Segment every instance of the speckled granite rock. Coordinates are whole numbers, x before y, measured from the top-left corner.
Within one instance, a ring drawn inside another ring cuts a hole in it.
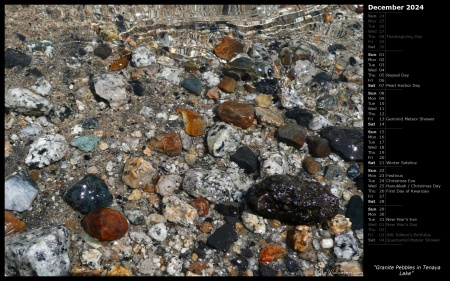
[[[64,276],[69,275],[69,271],[71,262],[69,259],[68,252],[70,245],[69,231],[63,226],[49,227],[35,229],[22,234],[12,235],[5,238],[5,273],[10,276]]]

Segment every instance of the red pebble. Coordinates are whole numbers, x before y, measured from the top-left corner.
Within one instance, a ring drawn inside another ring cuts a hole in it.
[[[274,244],[270,244],[272,245],[268,245],[261,249],[260,253],[259,258],[260,263],[266,263],[278,260],[279,259],[283,258],[286,253],[286,249],[280,245]]]
[[[190,202],[190,205],[197,209],[198,215],[200,216],[204,216],[208,214],[209,212],[209,203],[206,199],[200,198],[196,198]]]
[[[127,232],[129,227],[126,217],[121,213],[112,209],[108,208],[99,208],[94,210],[87,215],[82,219],[81,223],[84,229],[88,234],[97,239],[101,241],[111,241],[119,239],[124,236]]]

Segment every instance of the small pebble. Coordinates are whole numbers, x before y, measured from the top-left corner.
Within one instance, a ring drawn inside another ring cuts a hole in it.
[[[88,152],[95,148],[98,143],[100,140],[101,139],[97,136],[93,135],[88,135],[80,137],[74,139],[70,144],[75,147],[76,147],[85,152]]]
[[[177,112],[182,115],[183,121],[185,124],[185,131],[188,135],[193,136],[201,136],[204,134],[206,127],[206,123],[204,119],[201,115],[196,112],[186,109],[180,108],[176,108]]]
[[[156,151],[167,155],[172,157],[181,154],[182,149],[182,145],[180,135],[177,133],[169,133],[167,134],[159,135],[152,138],[147,141],[147,146],[151,149]]]
[[[121,213],[115,210],[108,208],[98,208],[86,215],[81,221],[83,228],[88,234],[97,239],[101,241],[112,241],[117,240],[124,236],[128,231],[129,226],[126,217]]]
[[[128,186],[132,188],[143,188],[152,182],[152,180],[156,173],[156,171],[150,163],[142,158],[138,157],[134,157],[127,160],[124,167],[122,178],[123,182]]]
[[[224,76],[218,85],[218,88],[228,93],[233,93],[237,86],[237,82],[232,78],[227,76]]]
[[[245,129],[249,128],[253,125],[254,117],[254,108],[252,104],[234,102],[230,101],[223,102],[218,108],[218,114],[220,118],[226,122],[231,123],[238,127]]]
[[[262,248],[259,255],[259,262],[263,264],[264,264],[275,261],[281,259],[285,256],[286,252],[286,249],[280,245],[276,244],[271,244]]]
[[[5,209],[20,212],[22,212],[31,208],[32,203],[38,195],[39,191],[38,185],[30,176],[26,171],[20,171],[16,173],[9,176],[5,179],[4,195]]]
[[[222,37],[224,38],[218,39],[222,41],[217,45],[214,47],[214,51],[216,55],[222,59],[227,60],[227,61],[234,57],[237,53],[242,53],[244,49],[244,47],[242,43],[241,43],[237,40],[226,37]]]

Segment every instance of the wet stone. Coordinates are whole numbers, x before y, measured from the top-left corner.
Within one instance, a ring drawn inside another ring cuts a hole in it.
[[[348,217],[347,219],[344,215],[338,214],[335,217],[328,221],[327,220],[329,231],[332,234],[339,234],[350,228],[352,225],[352,221],[351,223]]]
[[[339,260],[343,260],[348,261],[358,252],[358,248],[356,239],[352,235],[348,234],[342,234],[335,237],[335,243],[334,252],[338,259]]]
[[[150,163],[142,158],[134,157],[127,160],[125,164],[123,173],[122,178],[123,182],[128,186],[132,188],[143,188],[152,182],[152,178],[156,175],[156,171]]]
[[[222,37],[220,43],[214,47],[214,51],[217,56],[222,59],[227,60],[227,61],[231,59],[238,53],[242,53],[244,49],[244,46],[237,40],[226,37]]]
[[[230,156],[230,160],[234,162],[241,168],[243,168],[246,173],[252,173],[256,171],[259,167],[259,161],[257,156],[250,148],[246,146],[241,146],[235,153]]]
[[[117,240],[123,237],[128,231],[128,222],[125,216],[121,213],[115,210],[108,208],[97,208],[85,216],[81,221],[84,230],[91,236],[101,241],[112,241]]]
[[[362,173],[360,174],[356,177],[354,179],[355,184],[357,187],[357,189],[362,191],[364,186],[364,177]]]
[[[325,169],[325,173],[324,178],[327,179],[333,179],[336,177],[340,176],[342,173],[341,168],[337,165],[328,165]]]
[[[327,119],[323,116],[318,114],[316,115],[315,115],[308,125],[308,128],[311,130],[316,131],[327,127],[332,125],[332,123]]]
[[[277,219],[283,222],[295,224],[307,224],[322,223],[328,219],[333,217],[337,214],[339,206],[338,202],[338,198],[332,195],[329,189],[316,182],[310,182],[288,175],[272,175],[250,188],[247,193],[247,202],[249,207],[259,214],[267,218]]]
[[[159,223],[154,225],[149,229],[148,234],[151,238],[157,241],[163,241],[166,239],[167,235],[168,234],[166,225],[163,223]]]
[[[18,232],[25,227],[25,222],[24,222],[16,217],[10,213],[6,211],[4,213],[5,232],[5,236]]]
[[[259,234],[263,234],[266,232],[266,228],[264,220],[264,218],[260,216],[258,216],[247,211],[242,212],[242,220],[245,227],[254,233]]]
[[[320,135],[328,140],[333,151],[339,154],[344,160],[349,161],[363,161],[364,143],[364,134],[362,128],[340,127],[335,126],[331,126],[321,130]]]
[[[20,66],[24,67],[28,66],[31,62],[32,58],[32,56],[26,54],[20,51],[9,48],[8,47],[5,51],[5,67],[8,68],[12,68],[16,66]]]
[[[182,81],[181,86],[188,91],[193,94],[197,95],[197,96],[201,95],[202,89],[202,85],[201,80],[194,76],[189,76]]]
[[[132,51],[132,57],[131,61],[134,66],[137,67],[146,67],[152,64],[152,63],[156,63],[156,58],[154,52],[150,51],[148,48],[144,47],[139,47]]]
[[[313,114],[310,112],[304,109],[297,108],[293,108],[293,109],[286,111],[285,115],[287,118],[294,119],[297,123],[299,125],[303,127],[308,127],[309,124],[313,118]]]
[[[276,111],[273,109],[256,107],[255,109],[255,113],[258,123],[258,124],[265,125],[273,125],[277,127],[284,125],[284,120],[282,116]]]
[[[313,157],[309,156],[307,156],[303,161],[303,163],[307,172],[312,175],[314,175],[318,173],[321,169],[321,164],[316,161]]]
[[[228,76],[224,76],[221,80],[219,84],[216,86],[222,90],[228,93],[233,93],[237,86],[237,83],[233,78]]]
[[[273,98],[271,95],[261,94],[257,96],[256,96],[255,100],[257,108],[258,107],[265,108],[269,108],[272,103]]]
[[[255,88],[255,91],[258,93],[266,94],[274,96],[277,94],[280,89],[279,84],[279,80],[278,79],[264,78],[266,79],[262,79],[254,84]]]
[[[110,206],[113,200],[113,197],[109,191],[107,186],[104,181],[100,178],[93,174],[88,174],[82,179],[73,185],[66,193],[63,198],[72,208],[78,211],[83,214],[87,214],[91,211],[101,207],[105,207]]]
[[[330,110],[334,109],[337,105],[338,103],[338,99],[337,95],[324,94],[323,96],[319,97],[316,101],[316,108],[319,109]]]
[[[100,138],[94,135],[85,135],[87,136],[82,136],[74,139],[71,143],[72,146],[76,147],[81,150],[85,152],[88,152],[95,148],[98,143],[100,140]]]
[[[99,57],[103,60],[104,60],[109,57],[112,53],[112,51],[111,46],[110,48],[108,44],[99,44],[94,50],[94,55]]]
[[[15,211],[22,212],[30,208],[32,203],[37,196],[39,192],[38,185],[31,177],[26,171],[20,171],[15,174],[8,176],[5,180],[5,209]]]
[[[98,118],[94,117],[92,118],[87,118],[83,120],[81,124],[83,129],[94,129],[98,127],[99,126],[99,122]]]
[[[45,135],[37,139],[31,144],[29,152],[25,160],[25,164],[31,167],[36,167],[41,168],[59,160],[63,158],[69,149],[66,143],[65,138],[61,135],[58,134],[54,135]]]
[[[245,129],[249,128],[253,125],[254,117],[254,109],[253,105],[245,103],[234,102],[230,101],[223,102],[218,108],[218,114],[220,118],[226,122],[231,123],[238,127]]]
[[[281,104],[284,108],[289,109],[300,107],[304,107],[305,104],[303,100],[300,96],[300,94],[295,88],[291,87],[282,87],[280,91],[279,97],[280,97]]]
[[[306,140],[307,144],[308,144],[309,152],[313,157],[320,158],[328,157],[331,153],[331,149],[329,145],[329,141],[327,139],[319,137],[320,136],[308,136]]]
[[[356,230],[361,229],[364,227],[364,205],[363,201],[360,196],[356,195],[355,195],[350,198],[350,199],[346,207],[347,208],[345,214],[346,217],[349,218],[352,224],[351,227],[352,230]]]
[[[307,129],[303,127],[293,124],[288,124],[278,128],[277,133],[277,135],[280,141],[284,142],[289,145],[299,148],[303,147],[304,144],[306,140],[307,133]]]
[[[311,246],[311,242],[312,236],[311,227],[303,225],[300,225],[288,231],[287,236],[287,241],[291,248],[298,252],[306,252]]]
[[[231,126],[222,122],[220,122],[210,128],[207,137],[207,143],[209,152],[214,156],[221,157],[225,155],[225,154],[234,153],[239,145],[240,145],[241,139],[237,131]]]
[[[5,276],[68,276],[71,263],[68,254],[68,250],[70,247],[70,232],[63,226],[47,227],[34,229],[25,233],[18,234],[5,237]]]
[[[5,95],[4,103],[5,107],[13,111],[26,115],[31,115],[35,116],[44,115],[48,115],[53,107],[53,105],[46,99],[41,96],[34,93],[24,88],[18,88],[12,88],[7,91]]]
[[[147,146],[152,149],[156,151],[167,155],[172,157],[181,154],[182,149],[182,145],[180,135],[177,133],[169,133],[167,134],[159,135],[152,138],[147,141]]]
[[[185,132],[190,136],[201,136],[204,134],[206,127],[206,122],[202,116],[196,112],[187,109],[177,108],[177,112],[182,115],[183,122],[185,123]]]
[[[356,165],[350,165],[347,170],[347,175],[351,180],[355,180],[356,177],[360,174],[360,170],[358,166]]]
[[[212,234],[208,237],[206,244],[210,247],[219,250],[217,251],[227,252],[230,247],[233,243],[237,241],[238,237],[236,230],[229,224],[225,224],[220,227]]]
[[[317,82],[322,83],[331,82],[332,80],[332,79],[331,75],[325,72],[322,72],[317,74],[313,77],[312,82]]]
[[[271,245],[267,245],[261,249],[259,256],[259,262],[263,264],[275,261],[281,259],[285,256],[286,252],[286,250],[283,246],[276,244],[269,244]]]

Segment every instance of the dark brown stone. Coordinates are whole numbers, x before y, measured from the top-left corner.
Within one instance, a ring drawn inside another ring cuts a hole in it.
[[[84,229],[88,234],[97,239],[101,241],[111,241],[119,239],[124,236],[127,232],[129,227],[126,217],[121,213],[112,209],[108,208],[98,208],[87,215],[82,219],[81,223]]]
[[[220,118],[226,122],[231,123],[240,128],[246,129],[252,126],[254,121],[254,107],[250,104],[234,102],[230,101],[223,102],[218,108],[218,114]]]
[[[306,139],[307,133],[307,129],[303,127],[293,124],[288,124],[281,127],[277,130],[277,135],[280,140],[287,143],[289,145],[295,146],[299,148],[303,146]]]
[[[218,87],[222,90],[226,92],[231,93],[234,91],[237,86],[237,82],[232,78],[228,76],[224,76],[218,85]]]
[[[304,159],[303,163],[307,172],[313,175],[314,175],[320,171],[321,170],[321,166],[313,157],[309,156]]]

